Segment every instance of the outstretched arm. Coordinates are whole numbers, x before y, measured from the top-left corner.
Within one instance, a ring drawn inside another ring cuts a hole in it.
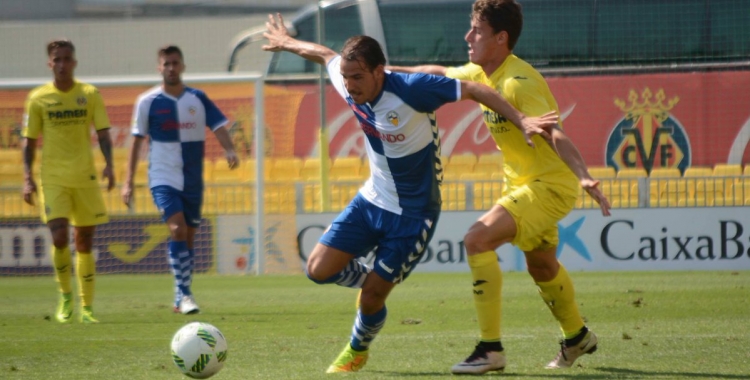
[[[338,54],[336,52],[324,46],[310,42],[300,41],[290,36],[288,31],[284,24],[281,14],[277,13],[275,17],[269,14],[266,24],[267,31],[262,34],[268,40],[268,44],[262,46],[263,50],[272,52],[283,51],[287,51],[293,53],[311,61],[324,65]]]
[[[549,133],[544,129],[552,127],[557,124],[558,117],[554,110],[538,117],[528,117],[515,108],[494,89],[483,84],[466,81],[461,81],[461,94],[462,100],[469,99],[479,102],[505,117],[520,129],[524,134],[526,141],[529,146],[534,146],[531,137],[536,134],[540,135],[547,140],[551,138]]]
[[[394,72],[411,73],[424,73],[442,76],[445,76],[447,71],[446,67],[438,65],[429,65],[407,66],[392,66],[388,65],[390,66],[386,66],[386,69]]]
[[[553,127],[550,131],[551,139],[550,144],[557,152],[561,158],[573,172],[579,180],[582,187],[599,205],[603,215],[610,216],[610,203],[598,187],[599,181],[592,178],[582,157],[578,149],[563,131],[557,127]]]

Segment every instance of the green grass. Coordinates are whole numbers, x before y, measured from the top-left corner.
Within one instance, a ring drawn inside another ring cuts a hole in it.
[[[386,379],[434,379],[450,377],[449,367],[469,354],[478,335],[474,313],[469,274],[415,274],[394,290],[388,302],[389,312],[387,324],[373,344],[368,365],[358,374],[327,375],[323,372],[347,342],[354,316],[355,291],[335,286],[317,286],[302,276],[229,277],[221,276],[196,276],[193,288],[203,312],[197,316],[174,315],[171,311],[171,278],[166,275],[114,275],[98,277],[95,315],[102,321],[99,325],[58,324],[52,315],[58,299],[52,277],[0,278],[0,379],[182,379],[169,354],[170,337],[184,324],[195,319],[217,325],[228,339],[229,353],[225,367],[215,379],[318,379],[329,378]],[[746,379],[750,377],[750,271],[734,272],[655,272],[573,273],[580,310],[600,340],[598,352],[581,358],[575,368],[563,371],[543,370],[543,366],[556,355],[559,329],[526,273],[504,273],[503,338],[509,364],[503,377],[523,379],[550,378],[611,379]]]

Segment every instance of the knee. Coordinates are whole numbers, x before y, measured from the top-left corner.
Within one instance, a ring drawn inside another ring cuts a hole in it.
[[[377,289],[363,289],[360,295],[359,303],[362,313],[368,315],[373,314],[379,311],[384,307],[388,292],[381,292]]]
[[[170,235],[171,239],[174,241],[186,241],[187,239],[187,229],[186,225],[178,225],[172,224],[174,225],[169,225]]]
[[[167,225],[170,232],[170,236],[173,241],[186,241],[188,236],[188,229],[183,213],[179,213],[169,217],[166,222]]]
[[[553,261],[527,262],[527,271],[536,282],[547,282],[552,280],[556,277],[559,270],[559,264],[556,260]]]
[[[308,270],[306,270],[306,274],[308,278],[309,279],[313,282],[320,285],[326,284],[329,282],[325,280],[327,279],[322,279],[317,276]]]
[[[76,251],[79,252],[86,253],[90,253],[92,249],[93,244],[94,243],[90,241],[86,241],[82,242],[76,241]]]
[[[487,238],[484,234],[480,233],[476,230],[469,230],[464,237],[463,243],[468,253],[478,253],[483,252],[489,250],[493,250],[498,247],[491,247]]]
[[[61,249],[66,247],[69,246],[70,242],[68,237],[67,234],[53,234],[52,238],[53,242],[53,244],[56,248]]]
[[[53,244],[56,248],[61,249],[66,247],[70,245],[69,233],[67,228],[61,228],[52,232],[52,236]]]
[[[312,281],[318,284],[326,284],[329,276],[325,276],[321,269],[319,262],[311,257],[307,262],[305,271],[308,278]]]
[[[75,244],[77,252],[91,252],[93,244],[94,230],[87,228],[77,228],[75,232]]]

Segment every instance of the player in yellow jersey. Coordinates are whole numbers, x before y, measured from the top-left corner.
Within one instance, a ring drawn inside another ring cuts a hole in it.
[[[26,101],[22,135],[24,139],[23,150],[25,181],[23,196],[25,202],[32,205],[37,188],[32,171],[38,137],[43,136],[41,166],[40,207],[42,211],[42,221],[48,225],[53,241],[52,256],[56,277],[61,295],[56,317],[59,322],[65,323],[71,321],[73,310],[71,279],[71,253],[69,249],[69,225],[73,224],[76,253],[76,271],[82,305],[80,319],[83,323],[98,323],[93,314],[93,305],[95,274],[95,261],[91,254],[96,225],[109,222],[97,178],[91,146],[90,127],[95,126],[99,145],[107,163],[101,175],[108,180],[108,191],[114,187],[115,181],[112,163],[112,144],[108,129],[110,125],[101,95],[94,86],[76,81],[73,74],[77,64],[74,45],[68,40],[54,40],[47,45],[48,65],[53,73],[54,81],[31,90]]]
[[[452,367],[452,372],[458,374],[482,374],[489,371],[504,369],[506,361],[500,335],[502,274],[495,251],[500,245],[510,242],[525,252],[528,271],[538,286],[540,295],[559,323],[564,335],[557,357],[548,364],[546,368],[568,368],[582,354],[595,352],[597,345],[597,336],[586,327],[578,311],[571,277],[556,258],[558,239],[557,223],[573,209],[581,185],[599,203],[603,215],[609,215],[610,203],[597,187],[598,182],[591,177],[579,152],[558,126],[548,130],[549,136],[542,137],[531,131],[522,131],[506,119],[482,106],[485,121],[498,147],[503,152],[505,185],[502,198],[469,229],[464,239],[473,280],[474,299],[481,331],[481,340],[469,357]],[[544,79],[533,67],[511,53],[521,33],[523,19],[520,5],[514,0],[477,0],[473,5],[470,29],[464,38],[468,42],[470,63],[456,68],[428,65],[412,67],[391,67],[393,71],[424,72],[487,84],[497,90],[517,109],[529,116],[540,115],[552,110],[559,112],[557,104]]]

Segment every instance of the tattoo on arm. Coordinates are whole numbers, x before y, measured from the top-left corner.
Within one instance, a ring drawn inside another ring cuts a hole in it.
[[[108,132],[109,131],[105,130],[98,133],[99,141],[100,148],[104,156],[106,162],[108,166],[112,166],[112,143]]]
[[[35,156],[36,144],[36,139],[24,138],[23,154],[23,158],[24,168],[25,173],[31,174],[32,169]]]

